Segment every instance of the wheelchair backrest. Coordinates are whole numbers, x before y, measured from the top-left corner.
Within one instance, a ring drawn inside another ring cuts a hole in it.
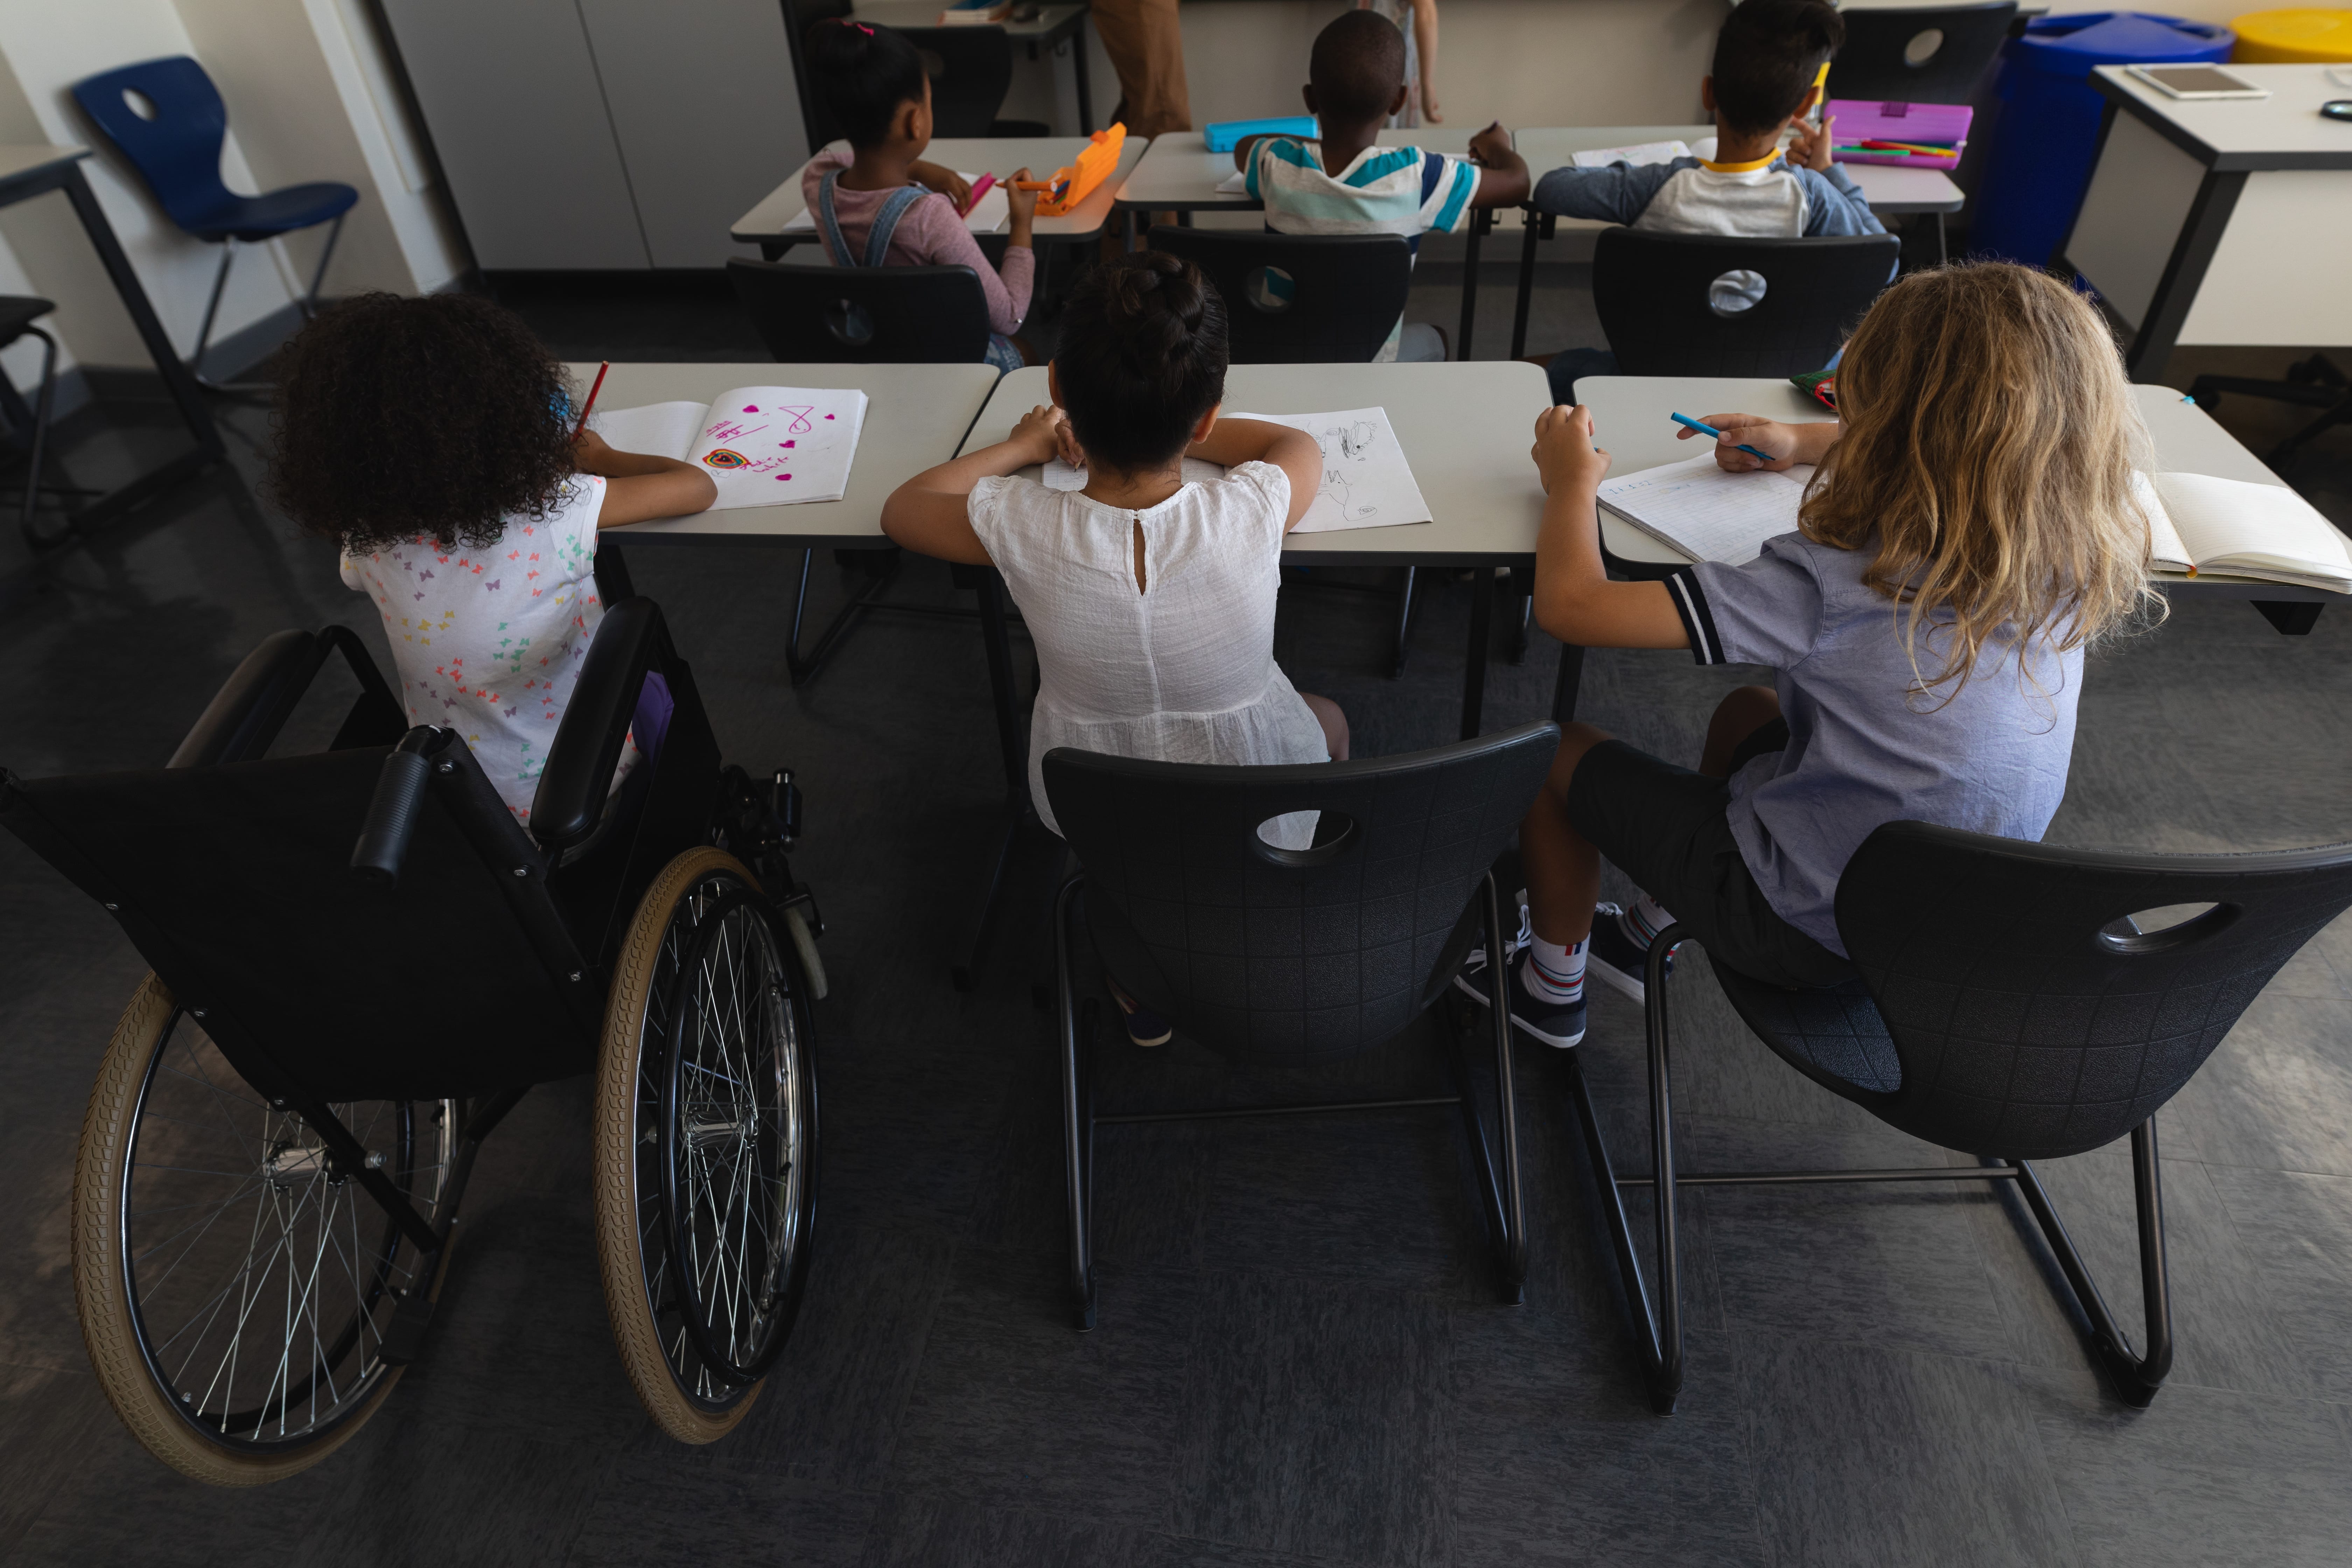
[[[587,1070],[598,1045],[604,985],[573,946],[547,889],[545,860],[454,736],[443,752],[396,887],[366,882],[350,869],[354,842],[389,748],[369,747],[256,762],[27,781],[0,773],[0,823],[113,913],[143,957],[258,1090],[303,1092],[319,1099],[439,1098],[487,1092]]]

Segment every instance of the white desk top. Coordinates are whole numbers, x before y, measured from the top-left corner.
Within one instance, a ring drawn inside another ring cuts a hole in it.
[[[798,547],[873,547],[887,543],[877,522],[884,500],[906,479],[950,457],[995,383],[998,373],[985,364],[614,363],[597,398],[598,408],[621,409],[669,401],[707,402],[722,391],[749,384],[863,389],[870,398],[845,495],[839,501],[732,509],[632,525],[609,533],[616,544],[768,543]],[[566,368],[581,387],[593,382],[597,365],[574,363]]]
[[[1833,419],[1830,410],[1783,379],[1745,378],[1590,376],[1579,379],[1578,387],[1593,414],[1599,443],[1612,454],[1612,474],[1620,476],[1701,455],[1712,446],[1703,437],[1679,441],[1668,415],[1677,411],[1700,418],[1710,413],[1746,412],[1799,424]],[[2140,384],[2132,389],[2150,433],[2159,470],[2191,472],[2284,487],[2283,480],[2203,411],[2170,387]],[[1628,562],[1680,564],[1689,558],[1603,511],[1603,542],[1610,553]],[[2310,596],[2285,584],[2263,584],[2283,599]],[[2199,577],[2197,585],[2243,584],[2246,579]],[[2162,574],[2173,588],[2192,580]]]
[[[1116,195],[1119,206],[1163,210],[1254,209],[1262,205],[1240,193],[1218,193],[1216,185],[1234,173],[1231,153],[1209,153],[1201,132],[1176,132],[1160,137]],[[1527,160],[1532,179],[1569,163],[1575,152],[1675,140],[1690,142],[1716,134],[1711,124],[1525,128],[1513,132],[1514,148]],[[1965,195],[1942,171],[1863,164],[1844,165],[1876,211],[1895,213],[1960,211]],[[1408,131],[1383,131],[1381,145],[1412,145],[1460,154],[1476,127],[1429,127]],[[1562,218],[1570,226],[1599,228],[1610,225]]]
[[[1041,138],[943,138],[933,141],[924,153],[926,161],[971,174],[992,173],[1003,179],[1026,165],[1039,180],[1071,163],[1089,141],[1085,137]],[[1069,214],[1035,219],[1034,236],[1038,243],[1080,243],[1098,237],[1108,219],[1121,179],[1144,155],[1150,139],[1129,135],[1123,142],[1118,168]],[[786,227],[805,210],[802,196],[803,164],[730,227],[730,238],[742,244],[789,238],[814,243],[814,230]],[[828,150],[846,151],[846,142],[835,142]]]
[[[865,21],[898,29],[937,27],[945,5],[940,0],[866,0],[853,7],[853,15]],[[1090,8],[1084,3],[1041,5],[1039,16],[1025,22],[1009,18],[999,24],[1011,39],[1024,39],[1051,35]]]
[[[1376,405],[1385,408],[1435,521],[1432,523],[1290,535],[1285,554],[1291,562],[1473,564],[1521,563],[1532,558],[1543,495],[1529,453],[1535,418],[1549,402],[1542,371],[1515,361],[1463,363],[1236,364],[1229,369],[1223,407],[1234,412],[1312,413]],[[1045,368],[1032,367],[1007,374],[971,430],[964,450],[1004,440],[1018,417],[1048,400]]]
[[[2223,68],[2252,84],[2271,89],[2271,97],[2262,100],[2182,100],[2174,99],[2114,66],[2100,67],[2093,73],[2094,84],[2197,157],[2218,170],[2352,168],[2352,123],[2323,118],[2316,110],[2322,102],[2352,97],[2352,66],[2231,63]],[[2344,75],[2342,86],[2327,79],[2330,68]]]

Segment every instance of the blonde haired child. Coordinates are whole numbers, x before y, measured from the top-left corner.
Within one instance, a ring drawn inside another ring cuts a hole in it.
[[[1738,688],[1715,710],[1696,773],[1644,754],[1587,723],[1569,725],[1549,778],[1520,830],[1532,939],[1508,962],[1511,1016],[1527,1034],[1562,1047],[1582,1037],[1587,966],[1638,997],[1648,939],[1677,921],[1724,966],[1790,988],[1829,985],[1851,975],[1833,916],[1837,879],[1853,851],[1880,823],[1911,819],[2031,841],[2043,833],[2064,793],[2086,647],[2158,604],[2147,586],[2148,528],[2133,498],[2133,470],[2146,440],[2112,337],[2089,304],[2047,273],[1988,262],[1912,274],[1883,294],[1849,343],[1840,377],[1842,423],[1790,425],[1743,414],[1709,415],[1727,470],[1819,464],[1795,533],[1776,537],[1742,567],[1700,562],[1661,582],[1610,582],[1598,548],[1595,491],[1610,463],[1583,407],[1553,407],[1538,419],[1534,454],[1548,494],[1538,552],[1534,613],[1546,630],[1579,647],[1689,648],[1698,662],[1770,665],[1774,685]],[[1644,891],[1633,910],[1595,904],[1604,854]],[[1484,1000],[1490,982],[1482,953],[1457,984]]]

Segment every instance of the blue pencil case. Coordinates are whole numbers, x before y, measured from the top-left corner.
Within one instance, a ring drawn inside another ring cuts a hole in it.
[[[1299,115],[1211,123],[1203,128],[1207,151],[1213,153],[1230,153],[1244,137],[1265,134],[1294,135],[1312,139],[1318,134],[1314,116]]]

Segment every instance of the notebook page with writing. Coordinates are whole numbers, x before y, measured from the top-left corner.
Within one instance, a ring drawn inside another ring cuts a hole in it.
[[[712,510],[840,500],[844,496],[867,405],[866,394],[855,388],[790,388],[771,386],[734,388],[716,398],[688,451],[679,455],[703,465],[711,474],[720,492]]]
[[[1766,539],[1794,531],[1811,465],[1799,465],[1787,471],[1727,472],[1719,468],[1711,451],[1699,457],[1604,480],[1598,492],[1601,505],[1633,526],[1694,558],[1739,565],[1757,559]]]
[[[2178,472],[2153,474],[2150,480],[2188,552],[2200,570],[2262,576],[2352,590],[2352,548],[2339,531],[2295,491],[2281,487]]]

